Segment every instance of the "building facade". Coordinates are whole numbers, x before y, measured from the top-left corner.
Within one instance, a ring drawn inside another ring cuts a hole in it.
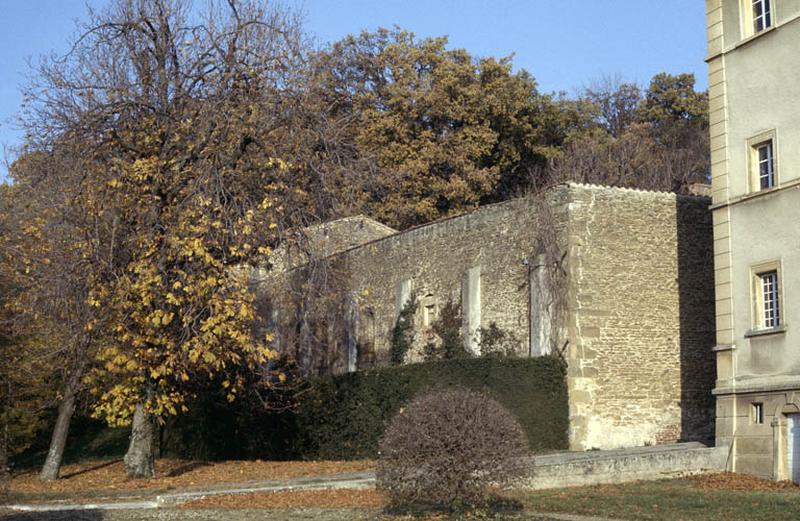
[[[480,336],[492,326],[514,340],[515,356],[536,356],[558,353],[566,360],[570,413],[570,447],[575,450],[633,446],[680,441],[713,441],[714,432],[714,402],[711,392],[715,379],[711,216],[707,198],[615,188],[569,184],[552,188],[544,198],[525,198],[487,206],[470,213],[395,233],[363,217],[327,223],[323,237],[364,237],[362,244],[325,245],[328,253],[324,295],[339,293],[338,301],[322,307],[328,318],[322,320],[303,310],[304,299],[272,306],[270,328],[279,332],[278,341],[287,348],[305,339],[321,338],[319,346],[301,350],[309,363],[324,362],[317,372],[356,370],[388,364],[394,329],[401,311],[412,301],[411,344],[404,358],[407,363],[419,362],[438,341],[435,325],[448,314],[457,316],[456,326],[465,350],[479,356],[486,347]],[[264,295],[289,295],[314,275],[301,266],[265,275],[262,286]]]
[[[706,0],[712,173],[717,344],[716,421],[716,443],[731,446],[731,469],[774,479],[800,479],[800,292],[800,102],[800,0]]]

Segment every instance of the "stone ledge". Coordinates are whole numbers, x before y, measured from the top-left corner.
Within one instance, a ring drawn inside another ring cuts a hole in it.
[[[712,394],[716,396],[725,395],[764,393],[790,391],[800,391],[800,377],[790,377],[779,381],[767,382],[735,382],[734,385],[725,387],[718,387],[712,390]]]
[[[754,329],[747,331],[744,335],[745,338],[750,338],[781,334],[785,333],[787,329],[787,325],[783,324],[781,326],[764,329]]]
[[[578,453],[566,453],[546,455],[535,457],[532,466],[532,475],[523,482],[522,487],[534,490],[600,484],[619,483],[642,480],[654,480],[698,474],[726,471],[728,451],[727,447],[707,447],[700,443],[680,443],[665,446],[639,447],[607,451],[593,451]]]

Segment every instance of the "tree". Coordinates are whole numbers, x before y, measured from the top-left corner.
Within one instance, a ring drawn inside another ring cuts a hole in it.
[[[90,217],[113,225],[114,248],[109,253],[104,272],[89,280],[88,306],[102,311],[105,336],[97,351],[97,363],[85,380],[95,396],[94,415],[116,425],[132,423],[131,443],[124,462],[131,477],[152,476],[154,451],[153,425],[162,418],[182,412],[194,381],[225,375],[221,383],[231,401],[242,392],[247,372],[266,370],[275,354],[266,338],[253,338],[254,307],[244,266],[264,261],[270,254],[282,208],[273,188],[285,180],[285,162],[272,154],[271,117],[281,106],[281,91],[291,87],[302,40],[296,20],[288,11],[235,1],[212,6],[203,20],[191,20],[187,4],[176,0],[120,0],[90,19],[66,59],[45,61],[39,69],[39,82],[29,90],[29,148],[45,150],[67,145],[74,150],[81,146],[88,159],[77,174],[87,181],[76,200]],[[97,330],[100,320],[87,323],[87,331]],[[282,375],[264,381],[279,384]]]
[[[640,120],[653,126],[653,138],[662,148],[671,152],[669,159],[676,191],[685,191],[692,182],[708,182],[710,173],[708,97],[707,92],[699,92],[695,90],[695,79],[693,74],[672,75],[665,73],[659,73],[652,78],[644,100],[640,107]]]
[[[696,122],[702,124],[708,122],[708,106],[707,93],[694,90],[695,79],[693,74],[685,73],[677,75],[673,75],[666,73],[659,73],[652,78],[643,101],[640,105],[640,120],[649,122],[659,125],[667,125],[676,121]]]
[[[689,74],[674,76],[662,73],[654,76],[644,96],[637,86],[614,80],[603,80],[587,90],[583,97],[595,107],[598,115],[595,125],[574,133],[566,140],[563,154],[550,162],[548,177],[553,181],[573,180],[582,182],[686,193],[693,182],[706,182],[709,166],[707,100],[706,94],[694,91],[694,77]]]
[[[57,479],[72,417],[98,332],[103,330],[101,321],[99,313],[87,304],[90,281],[105,271],[108,250],[113,251],[113,241],[109,241],[108,223],[84,204],[75,204],[82,194],[92,193],[85,177],[75,174],[82,171],[83,163],[80,150],[59,145],[54,151],[25,153],[10,168],[14,195],[5,212],[11,224],[5,237],[9,278],[13,281],[15,291],[10,303],[13,314],[12,326],[18,339],[24,339],[20,356],[49,367],[50,378],[38,377],[39,382],[52,385],[51,400],[57,395],[58,412],[49,450],[40,477],[45,480]]]
[[[373,159],[374,169],[365,179],[366,198],[363,205],[367,213],[394,227],[404,228],[477,207],[482,202],[507,198],[528,181],[530,170],[542,165],[564,138],[575,112],[566,117],[560,104],[551,97],[539,94],[533,77],[525,71],[513,73],[510,58],[476,60],[463,49],[447,49],[447,38],[417,39],[412,33],[398,29],[380,31],[347,37],[316,56],[314,87],[340,117],[351,117],[353,122],[349,129],[360,156]]]
[[[595,81],[583,92],[583,97],[596,107],[599,114],[598,123],[604,127],[612,137],[619,138],[628,127],[639,119],[639,109],[643,99],[643,93],[637,84],[623,82],[620,76],[605,76]]]
[[[16,244],[14,240],[19,224],[13,203],[19,192],[9,185],[0,184],[0,354],[3,362],[0,366],[0,480],[5,480],[9,470],[11,456],[27,448],[35,435],[42,426],[44,409],[54,397],[51,387],[55,383],[54,372],[47,356],[48,346],[40,342],[38,338],[26,334],[26,328],[18,319],[20,284],[19,271],[16,265]]]

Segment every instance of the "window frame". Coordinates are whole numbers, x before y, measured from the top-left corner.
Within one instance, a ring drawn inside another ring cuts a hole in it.
[[[744,40],[763,34],[776,26],[776,0],[740,0],[740,21],[741,39]],[[762,6],[762,14],[757,16],[756,12],[758,4]],[[759,30],[758,26],[759,22],[763,25]]]
[[[749,192],[758,192],[770,190],[777,188],[780,182],[780,176],[777,132],[774,128],[760,133],[746,140],[747,154],[748,182]],[[762,177],[761,164],[765,161],[760,158],[760,151],[767,146],[768,176],[771,183],[766,186],[762,185]]]
[[[783,320],[784,315],[783,308],[784,302],[781,264],[780,261],[772,261],[751,267],[752,317],[752,331],[775,331],[785,327]],[[772,286],[769,290],[769,300],[765,283],[765,276],[772,277]]]
[[[773,26],[774,14],[772,7],[771,0],[751,0],[752,34],[758,34]],[[761,15],[756,14],[756,5],[761,5]],[[759,21],[762,23],[762,27],[758,28]]]
[[[419,308],[421,312],[421,318],[422,326],[426,331],[432,328],[434,323],[438,318],[439,311],[437,301],[434,295],[429,293],[421,299]]]
[[[780,284],[777,270],[771,270],[758,274],[760,287],[761,305],[761,313],[762,329],[771,329],[781,326],[781,318],[780,313],[781,309],[781,305],[779,292],[780,288]]]
[[[771,139],[755,146],[757,171],[759,179],[759,190],[766,190],[775,186],[774,159],[774,145]],[[765,153],[762,159],[762,150]],[[761,167],[766,167],[765,169]]]
[[[765,417],[764,402],[751,402],[751,422],[756,425],[763,425],[765,422]]]

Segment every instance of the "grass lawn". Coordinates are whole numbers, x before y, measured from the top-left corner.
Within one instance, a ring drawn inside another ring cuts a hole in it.
[[[742,475],[719,474],[717,475],[615,485],[603,485],[520,493],[519,497],[529,511],[577,514],[640,521],[762,521],[800,520],[800,487],[787,483],[776,483],[757,479]]]

